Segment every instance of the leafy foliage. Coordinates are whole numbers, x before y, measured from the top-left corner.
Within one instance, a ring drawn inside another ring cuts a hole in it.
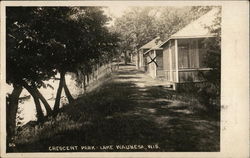
[[[30,24],[33,20],[35,16],[35,8],[11,8],[7,8],[7,31],[6,29],[7,37],[6,65],[7,71],[7,83],[21,84],[22,80],[30,82],[34,85],[39,87],[43,84],[41,81],[49,78],[55,74],[51,66],[46,61],[46,57],[51,47],[48,43],[44,43],[40,41],[37,37],[37,33]],[[30,21],[27,21],[28,17],[30,18]],[[16,9],[14,13],[12,9]]]
[[[131,51],[142,46],[146,42],[150,40],[154,37],[156,33],[155,30],[155,18],[150,13],[154,12],[153,8],[149,7],[141,8],[137,7],[133,7],[128,11],[123,15],[123,16],[115,20],[114,30],[120,34],[122,39],[122,41],[120,44],[121,50],[129,50]]]
[[[206,84],[204,84],[204,86],[200,88],[199,92],[201,93],[201,100],[205,103],[203,104],[210,105],[212,108],[214,103],[214,105],[219,105],[220,99],[221,76],[221,75],[221,8],[217,8],[220,10],[217,13],[216,18],[211,26],[207,26],[211,33],[215,34],[215,38],[209,38],[204,41],[204,42],[207,52],[205,56],[204,64],[208,67],[212,68],[212,70],[208,72],[203,74],[203,77],[209,82]]]

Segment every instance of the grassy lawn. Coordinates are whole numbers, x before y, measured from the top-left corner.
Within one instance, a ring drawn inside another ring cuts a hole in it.
[[[55,118],[50,118],[44,124],[33,127],[26,127],[19,132],[16,141],[16,147],[9,150],[15,152],[48,151],[49,146],[95,146],[95,149],[85,150],[83,151],[106,151],[110,152],[117,151],[147,151],[151,152],[156,151],[220,151],[220,121],[218,115],[214,115],[197,110],[199,107],[196,100],[187,102],[189,96],[175,92],[163,87],[148,84],[143,74],[129,67],[125,67],[111,76],[110,80],[97,89],[77,99],[74,105],[67,105],[63,107],[60,114]],[[105,145],[143,145],[143,148],[128,150],[124,148],[120,149],[104,149],[99,146]],[[148,145],[154,146],[152,149]]]

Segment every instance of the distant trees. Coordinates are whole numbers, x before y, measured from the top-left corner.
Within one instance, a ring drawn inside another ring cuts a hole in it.
[[[121,17],[116,19],[113,27],[115,31],[121,35],[122,42],[120,44],[120,50],[126,55],[126,51],[130,51],[136,53],[139,48],[156,37],[159,36],[162,41],[163,41],[170,37],[170,36],[178,31],[193,20],[196,19],[211,9],[211,7],[206,7],[196,6],[194,7],[183,7],[179,8],[173,7],[142,7],[144,8],[136,7],[132,7]]]
[[[126,56],[128,51],[133,52],[131,51],[137,50],[143,45],[149,41],[156,36],[157,33],[155,27],[156,24],[154,15],[153,15],[155,11],[153,8],[149,7],[142,8],[138,7],[133,7],[128,11],[121,17],[116,19],[115,23],[114,28],[115,31],[120,34],[121,38],[120,49],[120,51],[124,53],[125,59],[125,64],[126,62]]]
[[[159,16],[157,22],[157,31],[162,40],[165,40],[178,31],[187,24],[190,23],[192,14],[191,11],[191,7],[184,7],[180,8],[170,7],[161,7],[159,10]]]
[[[14,89],[7,97],[7,126],[9,135],[13,135],[15,127],[16,114],[18,106],[18,99],[24,87],[33,97],[36,107],[38,121],[42,121],[44,116],[41,106],[40,101],[42,102],[46,110],[47,115],[58,113],[62,90],[64,90],[69,102],[72,102],[74,98],[71,95],[65,81],[65,74],[68,72],[77,72],[80,68],[90,72],[93,62],[100,62],[106,58],[110,58],[115,52],[118,38],[116,34],[110,33],[105,24],[109,19],[104,14],[100,7],[8,7],[6,11],[7,13],[7,31],[6,29],[7,37],[6,65],[7,67],[7,83],[12,85]],[[39,91],[38,88],[47,86],[43,81],[48,80],[55,76],[58,72],[60,75],[60,80],[53,109]]]

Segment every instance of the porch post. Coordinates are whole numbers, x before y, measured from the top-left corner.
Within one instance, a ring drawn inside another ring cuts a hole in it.
[[[168,51],[169,55],[169,65],[170,63],[169,72],[170,75],[169,78],[170,76],[169,80],[172,81],[173,81],[173,75],[172,62],[172,57],[171,44],[171,39],[169,42],[168,48],[169,47],[168,49],[169,53]]]
[[[136,57],[137,55],[136,62],[137,68],[138,70],[140,66],[139,65],[140,59],[139,55],[139,51],[136,51]]]
[[[179,71],[178,68],[179,70],[178,65],[178,43],[176,38],[175,40],[175,53],[176,67],[176,81],[178,84],[179,80]]]
[[[155,74],[154,75],[156,79],[157,76],[157,67],[155,63],[154,66],[155,70],[154,72]],[[155,60],[157,63],[156,54],[156,50],[154,50],[154,57],[152,57],[156,59]]]

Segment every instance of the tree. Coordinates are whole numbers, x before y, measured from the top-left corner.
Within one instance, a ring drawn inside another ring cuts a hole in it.
[[[7,142],[10,142],[11,137],[15,134],[16,124],[16,115],[18,108],[19,97],[23,89],[22,86],[14,84],[13,85],[13,89],[12,93],[7,96],[6,99],[7,106],[6,107],[6,116],[7,134]]]
[[[39,91],[38,88],[46,86],[43,81],[54,78],[57,73],[60,73],[60,80],[54,107],[55,114],[59,109],[61,94],[63,87],[70,103],[73,99],[65,81],[65,74],[68,72],[75,72],[84,66],[86,71],[90,71],[91,63],[100,61],[101,56],[108,56],[113,53],[116,46],[117,35],[111,34],[105,26],[105,24],[108,19],[103,13],[101,9],[97,7],[11,7],[7,7],[7,51],[6,55],[7,71],[7,83],[13,85],[14,89],[12,93],[7,96],[7,119],[9,135],[12,135],[15,128],[16,113],[18,106],[18,99],[23,88],[27,89],[32,96],[34,100],[37,111],[37,115],[38,121],[42,121],[44,116],[41,106],[40,101],[43,103],[48,115],[52,113],[51,107]]]
[[[46,59],[49,63],[60,75],[59,88],[58,86],[54,107],[54,111],[58,111],[60,103],[61,93],[64,87],[64,90],[69,102],[73,102],[73,98],[70,93],[65,81],[65,75],[68,70],[73,69],[74,65],[77,61],[74,61],[77,59],[75,55],[78,53],[80,45],[79,44],[80,35],[80,31],[75,20],[74,21],[73,16],[76,12],[75,8],[65,7],[46,7],[44,8],[40,8],[40,13],[38,17],[34,26],[39,33],[40,38],[43,42],[54,43],[58,45],[58,47],[54,47],[54,50]]]
[[[109,40],[113,38],[105,27],[105,25],[108,19],[100,8],[96,7],[65,8],[44,8],[45,14],[44,18],[38,20],[43,24],[38,24],[38,26],[44,26],[45,29],[43,34],[50,34],[53,39],[58,43],[63,46],[62,51],[57,51],[51,59],[53,62],[56,69],[60,74],[60,78],[59,87],[57,91],[54,107],[55,114],[59,110],[60,100],[62,89],[64,88],[67,97],[70,103],[73,99],[67,87],[65,80],[65,73],[70,72],[76,73],[78,69],[82,69],[86,71],[83,72],[88,75],[92,70],[91,66],[93,63],[93,61],[98,61],[101,54],[105,51],[111,51],[110,47],[114,47],[113,42],[114,44],[115,40],[111,41]],[[51,14],[59,15],[51,20]],[[65,29],[58,30],[59,26]],[[43,23],[43,21],[50,21],[49,23]],[[48,11],[50,14],[47,14]]]
[[[161,38],[161,40],[166,40],[172,35],[181,29],[185,26],[198,18],[203,15],[211,9],[213,7],[207,6],[187,6],[178,8],[174,7],[160,7],[158,10],[159,17],[158,18],[156,21],[157,21],[157,32],[158,34]]]
[[[96,65],[105,64],[111,62],[113,58],[117,56],[118,51],[117,51],[119,39],[119,35],[111,29],[105,26],[107,21],[109,18],[104,15],[102,10],[99,10],[102,8],[93,8],[91,9],[95,9],[95,14],[96,18],[92,18],[92,20],[96,20],[99,22],[90,22],[94,24],[91,26],[93,30],[90,34],[85,33],[85,37],[90,36],[89,38],[95,37],[92,42],[87,41],[92,44],[92,45],[88,47],[88,49],[84,50],[85,52],[84,57],[81,62],[77,65],[76,66],[76,71],[73,73],[77,74],[77,82],[79,83],[83,83],[84,89],[85,91],[86,89],[86,82],[88,82],[88,80],[90,73],[92,73],[93,69],[97,69]],[[85,80],[85,76],[87,77],[87,81]]]
[[[115,31],[120,34],[121,38],[120,46],[120,50],[123,54],[124,52],[125,60],[125,64],[127,63],[126,60],[127,51],[134,52],[134,50],[137,50],[143,45],[149,41],[156,36],[155,23],[155,12],[153,8],[151,7],[140,8],[138,7],[133,7],[128,11],[121,17],[117,19],[116,19],[115,23],[114,28]]]
[[[213,69],[207,73],[204,73],[202,74],[205,78],[210,84],[213,88],[205,88],[208,89],[213,89],[213,91],[207,93],[211,93],[214,97],[216,97],[220,96],[220,85],[221,79],[220,81],[221,75],[221,9],[222,8],[218,7],[218,11],[216,13],[216,17],[212,25],[206,26],[205,26],[211,33],[215,35],[215,38],[207,38],[204,42],[207,53],[206,52],[205,57],[204,64]]]
[[[34,64],[32,59],[25,62],[32,62],[26,65],[32,65],[33,63],[36,72],[27,72],[27,75],[32,76],[25,82],[30,82],[31,86],[41,87],[44,79],[49,79],[50,77],[58,72],[60,73],[60,81],[56,99],[54,109],[58,110],[62,89],[64,89],[70,103],[73,99],[65,82],[65,74],[68,72],[75,72],[78,67],[82,64],[88,66],[88,62],[91,60],[98,59],[100,55],[103,51],[110,51],[110,46],[114,48],[113,41],[108,41],[112,35],[109,34],[108,30],[104,26],[108,19],[100,8],[96,7],[82,7],[78,8],[74,7],[45,7],[43,8],[38,7],[34,8],[28,8],[15,9],[23,15],[21,18],[18,14],[12,16],[13,12],[9,12],[9,25],[15,25],[17,21],[15,20],[19,20],[24,23],[16,25],[19,30],[21,36],[23,37],[17,41],[14,45],[17,45],[21,41],[23,48],[18,47],[18,51],[30,52],[30,50],[33,50],[32,58],[38,54],[39,58],[35,59],[41,61]],[[38,93],[41,101],[45,102],[40,93]],[[30,15],[31,21],[24,20]],[[37,68],[40,68],[40,74],[35,74],[38,72]],[[23,79],[24,75],[20,74],[20,78]],[[14,17],[14,20],[11,21],[10,17]],[[16,30],[12,29],[13,33],[16,33]],[[29,59],[25,55],[24,60]],[[37,90],[29,92],[38,92]],[[10,69],[14,71],[18,69]],[[21,29],[24,32],[20,32]],[[23,70],[22,73],[26,73]]]
[[[7,127],[8,135],[13,136],[16,125],[16,111],[18,107],[18,101],[23,87],[27,89],[33,97],[36,107],[37,111],[38,121],[41,121],[44,115],[41,109],[39,99],[41,99],[45,107],[48,114],[52,112],[51,108],[47,102],[40,93],[37,88],[45,85],[42,81],[48,79],[55,74],[52,67],[49,66],[45,59],[45,56],[41,56],[48,53],[51,48],[51,45],[47,43],[42,43],[37,37],[37,32],[32,28],[32,24],[33,20],[37,13],[37,8],[27,7],[8,7],[6,10],[7,16],[6,25],[7,23],[6,35],[7,33],[6,42],[6,67],[7,71],[6,76],[6,82],[13,85],[13,89],[12,93],[7,96],[7,114]]]

